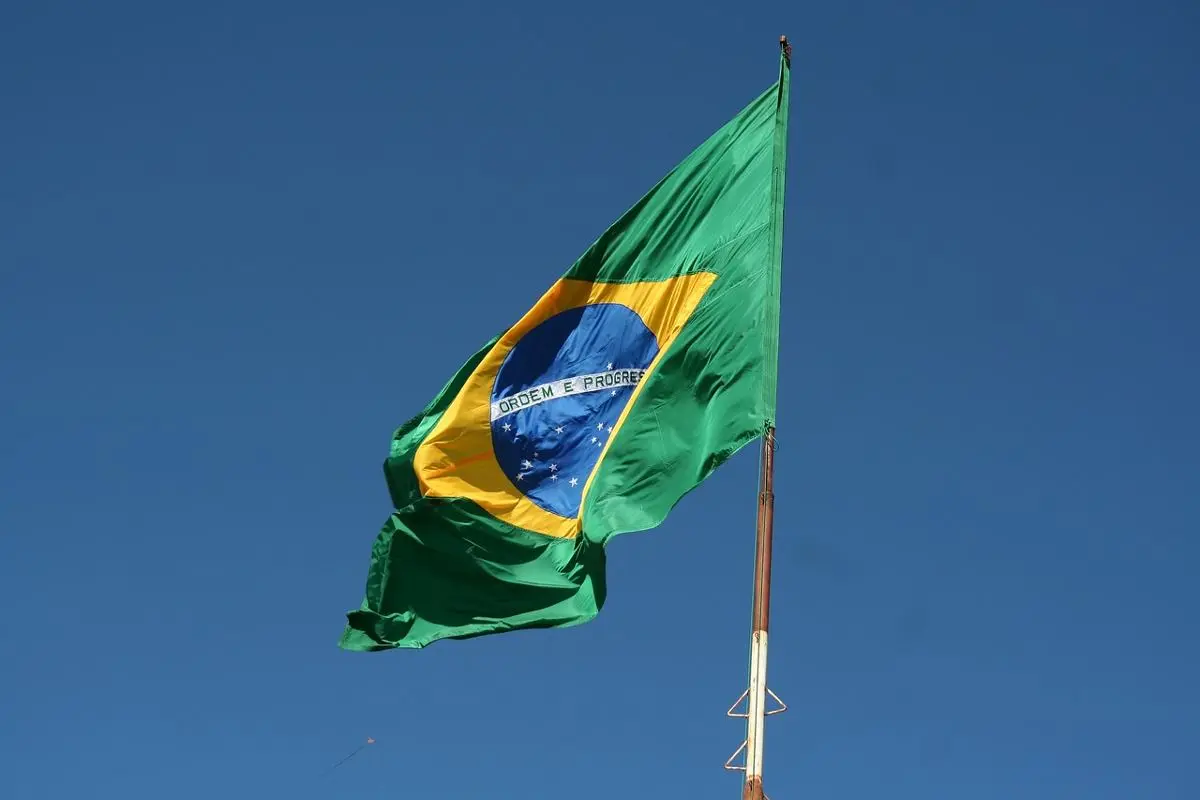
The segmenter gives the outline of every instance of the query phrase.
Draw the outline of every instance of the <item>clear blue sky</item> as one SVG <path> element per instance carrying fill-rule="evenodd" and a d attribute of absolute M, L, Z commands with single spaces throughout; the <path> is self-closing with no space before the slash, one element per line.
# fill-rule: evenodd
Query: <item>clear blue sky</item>
<path fill-rule="evenodd" d="M 774 79 L 778 33 L 796 45 L 785 267 L 777 558 L 770 683 L 793 707 L 769 725 L 766 784 L 773 798 L 1200 798 L 1200 714 L 1197 564 L 1200 559 L 1200 157 L 1200 7 L 1193 2 L 761 2 L 445 3 L 6 3 L 0 14 L 0 794 L 5 800 L 379 797 L 736 798 L 739 780 L 719 768 L 742 734 L 722 713 L 745 683 L 756 454 L 744 450 L 653 532 L 622 537 L 610 547 L 610 601 L 597 621 L 571 630 L 521 633 L 370 656 L 336 650 L 344 612 L 360 601 L 371 541 L 390 508 L 380 468 L 392 429 L 418 410 L 477 346 L 519 316 L 601 231 L 683 156 Z M 379 742 L 325 780 L 320 773 L 370 734 Z"/>

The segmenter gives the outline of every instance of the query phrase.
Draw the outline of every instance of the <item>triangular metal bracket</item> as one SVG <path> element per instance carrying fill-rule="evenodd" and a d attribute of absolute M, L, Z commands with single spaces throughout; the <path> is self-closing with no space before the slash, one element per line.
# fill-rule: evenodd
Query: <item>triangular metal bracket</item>
<path fill-rule="evenodd" d="M 745 712 L 738 712 L 737 709 L 745 700 L 748 709 L 748 699 L 749 689 L 746 689 L 730 707 L 727 712 L 727 716 L 733 718 L 749 718 L 748 710 Z"/>
<path fill-rule="evenodd" d="M 774 709 L 767 709 L 764 715 L 768 716 L 785 712 L 789 707 L 769 688 L 767 690 L 767 695 L 778 703 L 778 707 Z"/>
<path fill-rule="evenodd" d="M 727 717 L 747 719 L 749 715 L 748 708 L 749 704 L 748 699 L 749 690 L 747 688 L 739 697 L 727 711 Z M 766 694 L 778 704 L 776 708 L 769 708 L 764 712 L 764 716 L 769 716 L 785 712 L 789 707 L 769 687 Z M 738 711 L 739 706 L 743 706 L 744 703 L 746 711 Z"/>
<path fill-rule="evenodd" d="M 740 771 L 745 772 L 746 767 L 743 759 L 743 764 L 735 764 L 733 763 L 738 756 L 744 754 L 747 746 L 747 740 L 743 740 L 738 748 L 727 760 L 724 765 L 724 769 L 734 771 Z"/>

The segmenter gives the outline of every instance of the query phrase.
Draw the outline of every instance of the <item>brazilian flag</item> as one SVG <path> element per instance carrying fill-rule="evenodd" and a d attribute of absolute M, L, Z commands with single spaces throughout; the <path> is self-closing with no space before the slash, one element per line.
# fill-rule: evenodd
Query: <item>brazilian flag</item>
<path fill-rule="evenodd" d="M 422 647 L 440 639 L 460 639 L 518 629 L 575 625 L 595 617 L 605 600 L 605 543 L 615 534 L 657 527 L 681 497 L 774 421 L 789 66 L 784 56 L 779 80 L 694 151 L 605 232 L 521 318 L 474 354 L 424 410 L 395 431 L 384 469 L 394 509 L 374 542 L 363 604 L 351 613 L 339 646 L 353 651 Z"/>

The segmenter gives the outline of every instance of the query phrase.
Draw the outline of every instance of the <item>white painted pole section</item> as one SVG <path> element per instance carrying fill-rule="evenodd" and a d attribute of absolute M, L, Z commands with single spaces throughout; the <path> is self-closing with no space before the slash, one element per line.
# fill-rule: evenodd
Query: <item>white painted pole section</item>
<path fill-rule="evenodd" d="M 749 685 L 748 706 L 746 760 L 746 782 L 750 783 L 755 779 L 761 780 L 763 765 L 763 749 L 765 729 L 767 678 L 767 631 L 759 630 L 752 633 Z"/>

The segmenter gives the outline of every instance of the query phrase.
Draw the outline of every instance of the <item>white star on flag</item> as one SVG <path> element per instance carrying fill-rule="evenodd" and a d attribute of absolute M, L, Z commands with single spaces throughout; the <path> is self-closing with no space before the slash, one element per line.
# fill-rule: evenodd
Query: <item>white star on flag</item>
<path fill-rule="evenodd" d="M 522 464 L 522 468 L 527 470 L 532 468 L 533 465 L 531 461 L 527 460 L 524 460 L 520 463 Z"/>
<path fill-rule="evenodd" d="M 569 481 L 569 483 L 572 487 L 576 486 L 578 482 L 577 478 L 572 477 Z"/>

